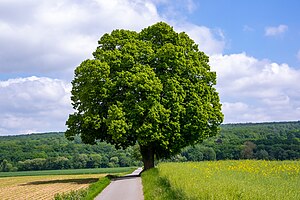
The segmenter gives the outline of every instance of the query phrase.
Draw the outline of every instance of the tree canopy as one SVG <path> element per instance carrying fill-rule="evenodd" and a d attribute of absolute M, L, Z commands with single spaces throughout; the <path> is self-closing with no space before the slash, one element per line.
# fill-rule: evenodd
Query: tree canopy
<path fill-rule="evenodd" d="M 67 123 L 68 128 L 65 135 L 71 139 L 76 135 L 80 135 L 83 142 L 93 144 L 96 140 L 105 141 L 114 145 L 118 148 L 126 148 L 138 143 L 140 147 L 145 170 L 154 166 L 154 154 L 159 158 L 167 158 L 179 152 L 184 147 L 198 143 L 211 136 L 216 135 L 223 120 L 223 115 L 221 111 L 221 106 L 218 94 L 214 86 L 216 82 L 216 73 L 209 70 L 209 57 L 199 50 L 197 45 L 185 32 L 177 33 L 167 24 L 162 21 L 144 29 L 139 33 L 128 30 L 115 30 L 108 34 L 104 34 L 98 42 L 99 46 L 93 54 L 94 58 L 83 61 L 75 70 L 75 76 L 72 82 L 72 102 L 75 112 L 69 116 Z"/>

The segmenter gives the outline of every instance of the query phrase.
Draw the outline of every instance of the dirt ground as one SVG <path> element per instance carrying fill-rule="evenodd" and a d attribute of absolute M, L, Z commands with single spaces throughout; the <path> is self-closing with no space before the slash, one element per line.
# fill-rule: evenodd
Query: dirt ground
<path fill-rule="evenodd" d="M 60 193 L 67 192 L 72 190 L 76 190 L 87 187 L 90 184 L 97 181 L 99 178 L 105 176 L 105 174 L 88 174 L 84 175 L 60 175 L 38 176 L 34 176 L 12 177 L 0 178 L 0 196 L 2 200 L 18 200 L 22 199 L 31 200 L 48 200 L 53 199 L 56 193 Z"/>

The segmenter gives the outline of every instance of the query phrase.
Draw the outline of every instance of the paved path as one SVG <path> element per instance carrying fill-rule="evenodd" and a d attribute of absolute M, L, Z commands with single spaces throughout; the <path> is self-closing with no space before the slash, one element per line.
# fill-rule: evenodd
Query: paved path
<path fill-rule="evenodd" d="M 133 173 L 120 178 L 118 178 L 112 181 L 109 186 L 108 186 L 94 199 L 97 200 L 144 200 L 141 177 L 139 176 L 140 172 L 141 174 L 142 168 L 138 168 L 138 169 L 133 172 Z"/>

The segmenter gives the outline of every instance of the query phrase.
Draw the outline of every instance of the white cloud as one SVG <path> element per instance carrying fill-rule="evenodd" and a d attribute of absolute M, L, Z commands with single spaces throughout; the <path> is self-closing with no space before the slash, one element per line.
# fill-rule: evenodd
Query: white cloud
<path fill-rule="evenodd" d="M 71 84 L 61 80 L 42 77 L 36 77 L 31 77 L 14 79 L 10 79 L 6 81 L 0 81 L 0 108 L 1 112 L 0 119 L 0 134 L 18 134 L 32 132 L 57 131 L 62 131 L 66 130 L 65 123 L 69 113 L 73 112 L 71 105 L 70 96 Z"/>
<path fill-rule="evenodd" d="M 295 120 L 300 118 L 300 110 L 296 108 L 300 108 L 300 85 L 296 84 L 300 78 L 300 71 L 290 67 L 286 64 L 281 64 L 273 63 L 267 60 L 258 60 L 243 53 L 239 54 L 225 55 L 215 55 L 210 57 L 210 62 L 212 69 L 216 71 L 218 80 L 217 87 L 223 103 L 223 110 L 225 114 L 225 122 L 249 122 L 270 121 Z"/>
<path fill-rule="evenodd" d="M 288 30 L 288 26 L 286 25 L 280 25 L 276 27 L 266 27 L 265 30 L 265 36 L 274 36 L 281 35 L 287 31 Z"/>
<path fill-rule="evenodd" d="M 97 41 L 105 32 L 109 32 L 116 28 L 120 28 L 138 30 L 161 20 L 153 3 L 146 1 L 137 1 L 139 0 L 127 1 L 116 0 L 104 1 L 100 0 L 88 1 L 55 0 L 51 1 L 44 0 L 38 1 L 28 1 L 19 4 L 15 1 L 0 2 L 0 50 L 1 54 L 0 61 L 0 73 L 40 73 L 45 75 L 50 73 L 62 77 L 62 73 L 70 73 L 82 60 L 91 57 L 92 52 L 97 48 Z M 71 77 L 72 73 L 67 75 Z"/>
<path fill-rule="evenodd" d="M 247 104 L 243 102 L 236 102 L 232 103 L 228 102 L 223 102 L 222 106 L 222 110 L 225 115 L 225 123 L 229 123 L 244 122 L 268 121 L 268 116 L 261 109 Z"/>
<path fill-rule="evenodd" d="M 192 24 L 187 23 L 183 23 L 179 25 L 175 25 L 175 29 L 176 29 L 181 32 L 181 31 L 186 32 L 198 45 L 199 43 L 199 49 L 209 55 L 218 54 L 222 53 L 225 47 L 226 42 L 222 31 L 220 30 L 215 30 L 215 31 L 204 26 L 200 26 Z"/>

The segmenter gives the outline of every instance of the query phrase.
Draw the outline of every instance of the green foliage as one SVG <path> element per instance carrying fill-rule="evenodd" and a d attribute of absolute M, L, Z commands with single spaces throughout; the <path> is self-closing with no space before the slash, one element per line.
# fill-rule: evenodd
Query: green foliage
<path fill-rule="evenodd" d="M 0 164 L 0 172 L 8 172 L 15 171 L 18 169 L 14 167 L 13 166 L 13 165 L 6 160 L 5 158 Z"/>
<path fill-rule="evenodd" d="M 182 155 L 189 161 L 202 161 L 204 157 L 202 152 L 201 149 L 200 145 L 197 145 L 193 147 L 190 146 L 184 149 L 181 154 Z"/>
<path fill-rule="evenodd" d="M 252 142 L 250 141 L 246 141 L 242 147 L 241 154 L 241 158 L 246 159 L 252 159 L 254 156 L 254 150 L 256 149 L 256 145 Z"/>
<path fill-rule="evenodd" d="M 189 161 L 213 160 L 215 159 L 219 160 L 236 159 L 253 159 L 276 160 L 295 160 L 300 159 L 300 122 L 275 122 L 273 123 L 260 123 L 254 124 L 250 123 L 246 124 L 229 124 L 221 125 L 221 130 L 219 135 L 206 140 L 201 144 L 190 146 L 182 150 L 180 155 L 185 157 Z M 205 155 L 205 151 L 208 156 L 207 158 Z"/>
<path fill-rule="evenodd" d="M 60 194 L 56 194 L 54 199 L 57 200 L 92 200 L 106 187 L 110 184 L 110 179 L 107 177 L 103 177 L 105 178 L 100 178 L 99 181 L 96 182 L 92 184 L 87 188 L 69 192 L 67 193 Z"/>
<path fill-rule="evenodd" d="M 72 104 L 76 112 L 70 115 L 67 122 L 68 128 L 66 134 L 69 139 L 73 139 L 76 135 L 80 135 L 84 143 L 94 144 L 98 140 L 113 144 L 117 147 L 127 148 L 138 143 L 143 150 L 141 150 L 144 161 L 153 159 L 153 153 L 158 158 L 165 158 L 180 152 L 181 148 L 200 142 L 209 137 L 217 134 L 218 126 L 222 123 L 223 119 L 219 97 L 214 86 L 216 82 L 216 72 L 210 72 L 209 59 L 185 33 L 177 33 L 168 24 L 160 22 L 146 28 L 139 32 L 124 30 L 114 30 L 109 34 L 105 34 L 100 38 L 97 50 L 93 53 L 94 59 L 85 60 L 75 69 L 75 77 L 72 83 Z"/>
<path fill-rule="evenodd" d="M 0 137 L 0 165 L 5 159 L 11 166 L 10 171 L 45 170 L 54 169 L 91 168 L 95 168 L 99 167 L 104 168 L 109 167 L 109 160 L 113 157 L 118 157 L 119 162 L 114 164 L 115 167 L 122 166 L 120 167 L 136 166 L 141 165 L 141 161 L 136 159 L 134 147 L 127 148 L 126 150 L 116 150 L 114 146 L 101 142 L 96 145 L 88 145 L 82 143 L 80 137 L 76 137 L 74 141 L 70 141 L 65 138 L 63 133 L 46 133 L 44 134 L 37 134 L 13 136 L 6 136 Z M 1 167 L 0 170 L 4 171 Z"/>
<path fill-rule="evenodd" d="M 272 160 L 292 160 L 300 158 L 300 121 L 296 122 L 289 122 L 267 123 L 249 124 L 223 125 L 221 129 L 221 135 L 217 137 L 223 142 L 215 145 L 214 143 L 213 147 L 217 154 L 217 159 L 227 159 L 222 154 L 224 148 L 228 149 L 228 153 L 232 154 L 236 154 L 236 159 L 243 158 L 269 159 Z M 229 146 L 233 147 L 231 151 L 225 146 Z M 237 155 L 240 151 L 240 156 Z M 235 153 L 232 150 L 235 149 Z"/>

